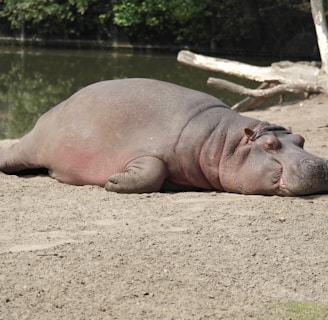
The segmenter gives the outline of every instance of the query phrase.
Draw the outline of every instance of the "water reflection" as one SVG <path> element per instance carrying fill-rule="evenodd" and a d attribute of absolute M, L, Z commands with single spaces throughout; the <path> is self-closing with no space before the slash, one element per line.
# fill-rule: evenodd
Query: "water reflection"
<path fill-rule="evenodd" d="M 230 105 L 241 99 L 226 92 L 221 92 L 206 86 L 206 81 L 209 76 L 218 76 L 215 74 L 195 69 L 177 63 L 175 55 L 142 54 L 112 51 L 89 51 L 24 49 L 12 49 L 0 48 L 0 138 L 16 138 L 21 136 L 31 129 L 40 115 L 60 102 L 82 87 L 94 82 L 110 79 L 116 79 L 128 77 L 141 77 L 158 79 L 175 83 L 212 94 Z"/>

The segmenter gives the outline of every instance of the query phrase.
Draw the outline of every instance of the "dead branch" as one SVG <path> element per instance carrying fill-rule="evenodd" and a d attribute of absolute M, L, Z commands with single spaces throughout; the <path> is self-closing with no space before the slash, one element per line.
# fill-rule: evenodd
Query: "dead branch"
<path fill-rule="evenodd" d="M 207 82 L 208 85 L 220 89 L 229 91 L 241 95 L 255 97 L 262 97 L 267 98 L 271 97 L 275 95 L 289 93 L 300 93 L 304 92 L 319 93 L 323 92 L 323 88 L 316 86 L 305 85 L 287 84 L 278 84 L 272 88 L 262 89 L 250 89 L 240 85 L 231 82 L 226 80 L 214 78 L 210 77 Z"/>
<path fill-rule="evenodd" d="M 267 99 L 268 98 L 260 98 L 248 97 L 244 99 L 235 104 L 230 108 L 238 112 L 242 112 L 254 110 L 262 105 Z"/>
<path fill-rule="evenodd" d="M 261 106 L 267 99 L 268 98 L 258 97 L 246 97 L 231 107 L 231 109 L 236 111 L 239 112 L 243 112 L 253 110 Z M 264 82 L 256 89 L 264 89 L 272 87 L 276 85 L 277 84 L 272 83 Z"/>

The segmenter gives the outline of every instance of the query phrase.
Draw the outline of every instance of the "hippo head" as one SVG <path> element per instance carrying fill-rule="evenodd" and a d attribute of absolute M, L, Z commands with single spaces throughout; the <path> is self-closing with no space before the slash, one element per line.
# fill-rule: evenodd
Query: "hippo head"
<path fill-rule="evenodd" d="M 282 127 L 266 123 L 262 123 L 256 129 L 244 128 L 244 136 L 238 146 L 231 158 L 234 168 L 233 177 L 229 177 L 235 182 L 233 188 L 228 187 L 227 190 L 247 194 L 258 194 L 288 196 L 306 195 L 316 193 L 323 193 L 328 191 L 328 161 L 310 154 L 303 149 L 304 139 L 301 135 L 294 134 Z"/>

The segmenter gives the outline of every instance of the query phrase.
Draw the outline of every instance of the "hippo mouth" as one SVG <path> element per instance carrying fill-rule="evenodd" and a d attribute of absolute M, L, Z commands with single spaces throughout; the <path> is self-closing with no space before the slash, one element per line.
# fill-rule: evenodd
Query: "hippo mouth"
<path fill-rule="evenodd" d="M 273 185 L 275 186 L 275 191 L 274 191 L 276 195 L 285 196 L 292 196 L 294 195 L 292 191 L 288 188 L 285 182 L 284 175 L 284 171 L 282 163 L 276 159 L 274 159 L 274 160 L 278 166 L 276 173 L 276 176 L 275 176 Z"/>
<path fill-rule="evenodd" d="M 288 186 L 287 188 L 288 182 L 288 180 L 286 185 L 286 179 L 284 178 L 285 174 L 284 176 L 285 171 L 283 166 L 281 162 L 276 159 L 274 160 L 279 164 L 280 170 L 279 168 L 279 173 L 276 181 L 277 195 L 284 196 L 295 196 L 295 194 Z"/>
<path fill-rule="evenodd" d="M 288 196 L 295 196 L 295 195 L 286 185 L 284 180 L 282 176 L 281 177 L 279 181 L 278 193 L 279 195 Z"/>

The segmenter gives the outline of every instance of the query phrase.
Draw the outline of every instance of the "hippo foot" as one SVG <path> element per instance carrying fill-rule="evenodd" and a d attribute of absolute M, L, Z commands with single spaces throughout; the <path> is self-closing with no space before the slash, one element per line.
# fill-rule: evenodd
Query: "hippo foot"
<path fill-rule="evenodd" d="M 115 174 L 109 177 L 108 181 L 105 186 L 105 190 L 121 193 L 145 193 L 156 192 L 160 190 L 163 184 L 166 177 L 166 169 L 164 163 L 159 159 L 154 157 L 146 156 L 144 157 L 138 158 L 129 163 L 124 172 Z"/>

